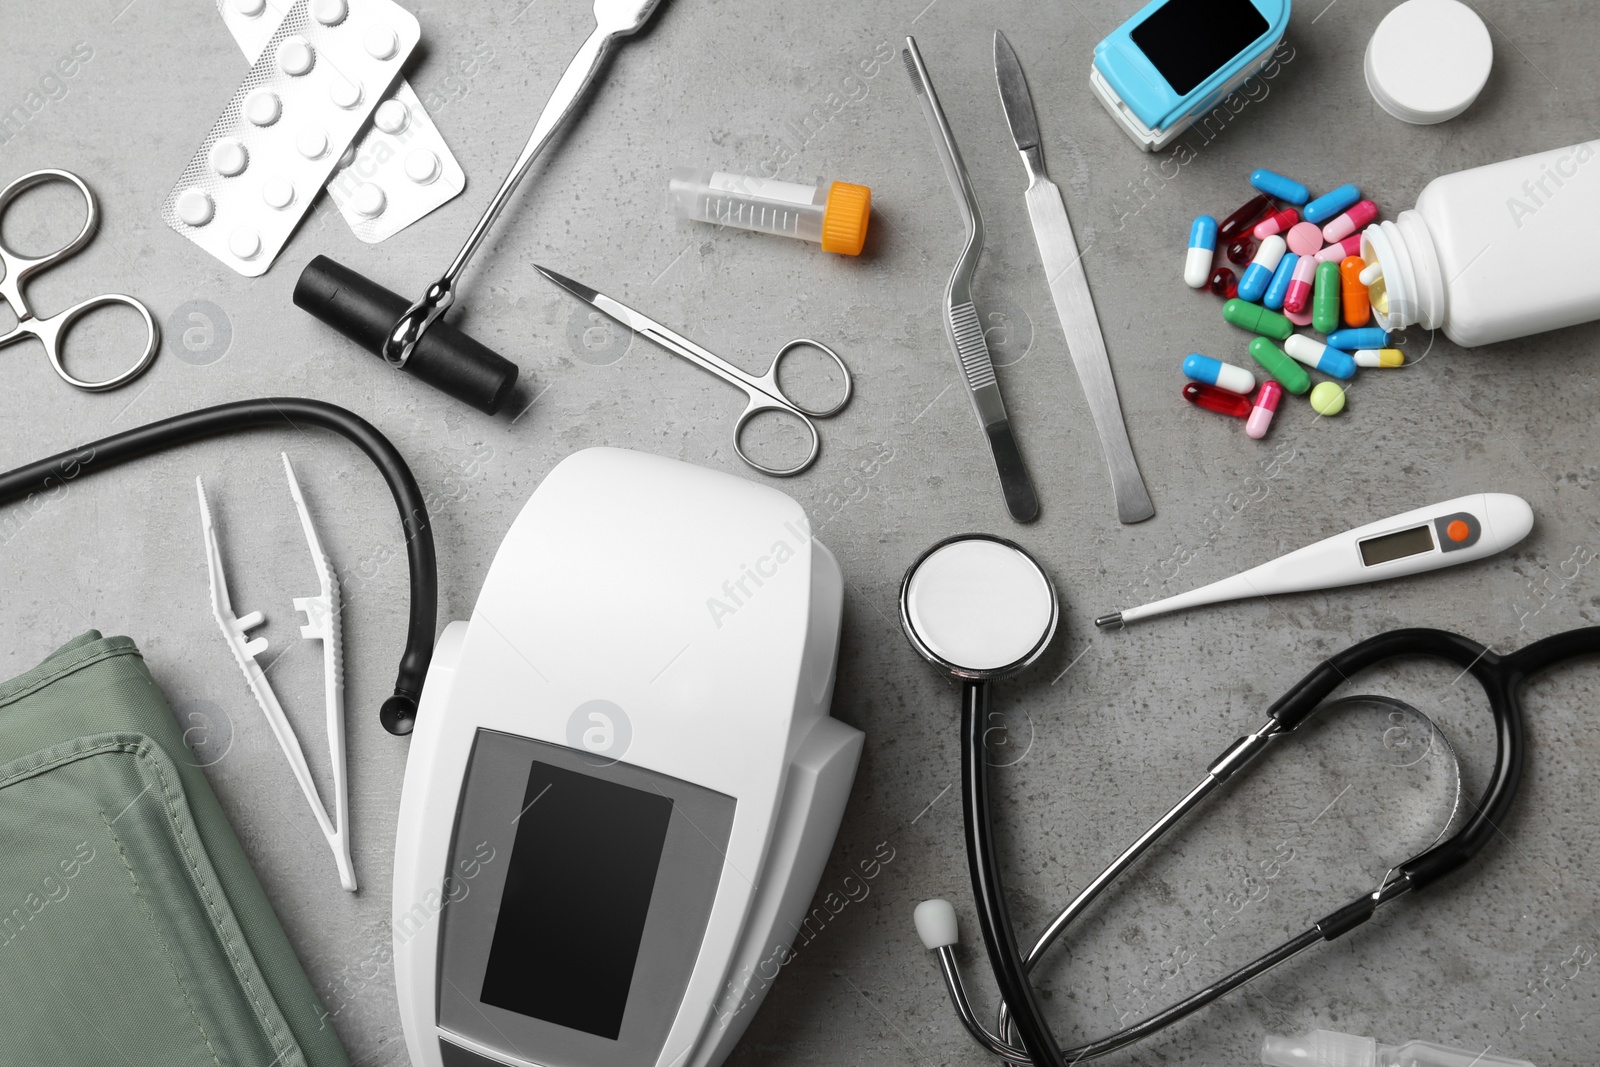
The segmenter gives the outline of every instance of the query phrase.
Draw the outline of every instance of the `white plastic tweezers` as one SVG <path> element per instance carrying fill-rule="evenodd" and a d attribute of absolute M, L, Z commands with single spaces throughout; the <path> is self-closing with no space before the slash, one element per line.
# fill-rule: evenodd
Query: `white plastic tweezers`
<path fill-rule="evenodd" d="M 343 889 L 353 892 L 358 888 L 350 851 L 343 687 L 342 644 L 339 588 L 310 517 L 288 455 L 282 454 L 286 476 L 319 580 L 319 595 L 294 598 L 294 608 L 304 613 L 308 622 L 299 630 L 303 639 L 320 639 L 323 643 L 326 724 L 335 796 L 335 815 L 331 819 L 313 781 L 302 747 L 256 657 L 268 648 L 267 638 L 247 639 L 246 632 L 264 622 L 263 612 L 253 611 L 240 618 L 232 609 L 217 538 L 201 478 L 196 478 L 203 534 L 205 538 L 213 614 L 247 682 L 265 716 L 334 855 Z"/>

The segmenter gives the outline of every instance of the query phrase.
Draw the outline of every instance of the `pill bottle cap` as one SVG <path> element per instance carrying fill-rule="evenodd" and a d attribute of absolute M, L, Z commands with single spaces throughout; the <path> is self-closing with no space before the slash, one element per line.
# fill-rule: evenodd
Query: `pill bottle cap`
<path fill-rule="evenodd" d="M 1382 19 L 1366 50 L 1364 64 L 1366 80 L 1371 94 L 1386 112 L 1408 123 L 1423 125 L 1443 122 L 1462 113 L 1475 101 L 1490 75 L 1493 59 L 1492 39 L 1481 17 L 1459 0 L 1406 0 Z"/>
<path fill-rule="evenodd" d="M 821 244 L 824 250 L 849 255 L 859 255 L 864 245 L 869 221 L 871 202 L 871 191 L 869 187 L 835 180 L 830 187 L 823 219 Z"/>

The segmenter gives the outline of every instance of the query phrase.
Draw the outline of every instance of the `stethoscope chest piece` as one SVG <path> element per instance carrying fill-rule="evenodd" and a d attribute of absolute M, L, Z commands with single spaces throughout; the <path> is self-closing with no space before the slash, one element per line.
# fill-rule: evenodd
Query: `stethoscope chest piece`
<path fill-rule="evenodd" d="M 1059 618 L 1059 603 L 1053 584 L 1034 558 L 1013 542 L 987 535 L 971 534 L 945 539 L 923 553 L 908 570 L 901 586 L 901 622 L 911 644 L 922 656 L 956 678 L 983 682 L 1010 674 L 1035 662 L 1052 640 Z"/>

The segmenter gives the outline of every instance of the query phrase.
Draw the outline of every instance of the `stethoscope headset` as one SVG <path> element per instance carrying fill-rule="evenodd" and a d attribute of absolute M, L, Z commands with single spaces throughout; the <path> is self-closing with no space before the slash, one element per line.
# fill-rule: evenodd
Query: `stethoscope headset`
<path fill-rule="evenodd" d="M 1263 726 L 1231 743 L 1207 768 L 1205 777 L 1086 885 L 1022 955 L 1008 912 L 994 833 L 986 739 L 990 721 L 990 682 L 1019 672 L 1039 659 L 1051 642 L 1060 616 L 1054 585 L 1037 562 L 1017 544 L 988 535 L 964 535 L 941 541 L 923 553 L 904 575 L 900 600 L 902 625 L 912 645 L 925 658 L 962 684 L 962 801 L 970 873 L 982 936 L 1002 1000 L 995 1030 L 984 1027 L 969 1003 L 956 959 L 957 928 L 954 909 L 944 900 L 926 901 L 917 908 L 916 925 L 926 947 L 936 952 L 952 1002 L 966 1030 L 987 1050 L 1009 1062 L 1057 1067 L 1104 1055 L 1152 1035 L 1321 941 L 1332 941 L 1370 919 L 1378 908 L 1467 864 L 1499 832 L 1520 784 L 1525 745 L 1520 689 L 1527 676 L 1578 656 L 1600 653 L 1600 626 L 1550 636 L 1504 657 L 1465 637 L 1435 629 L 1401 629 L 1372 637 L 1324 660 L 1272 705 Z M 1105 1037 L 1062 1050 L 1045 1021 L 1029 973 L 1058 938 L 1141 855 L 1222 783 L 1251 763 L 1275 740 L 1306 724 L 1336 689 L 1358 673 L 1400 657 L 1431 657 L 1455 664 L 1482 686 L 1496 727 L 1496 759 L 1488 783 L 1461 828 L 1388 871 L 1378 887 L 1318 920 L 1303 932 L 1228 975 L 1154 1015 Z"/>

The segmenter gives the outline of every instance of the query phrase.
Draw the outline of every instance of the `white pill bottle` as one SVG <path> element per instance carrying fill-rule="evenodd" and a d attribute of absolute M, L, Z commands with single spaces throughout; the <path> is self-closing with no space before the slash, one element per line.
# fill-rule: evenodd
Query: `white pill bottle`
<path fill-rule="evenodd" d="M 1441 176 L 1424 188 L 1415 208 L 1363 231 L 1361 258 L 1380 265 L 1383 277 L 1370 287 L 1376 324 L 1392 332 L 1413 324 L 1440 331 L 1463 348 L 1487 344 L 1600 319 L 1600 140 Z"/>

